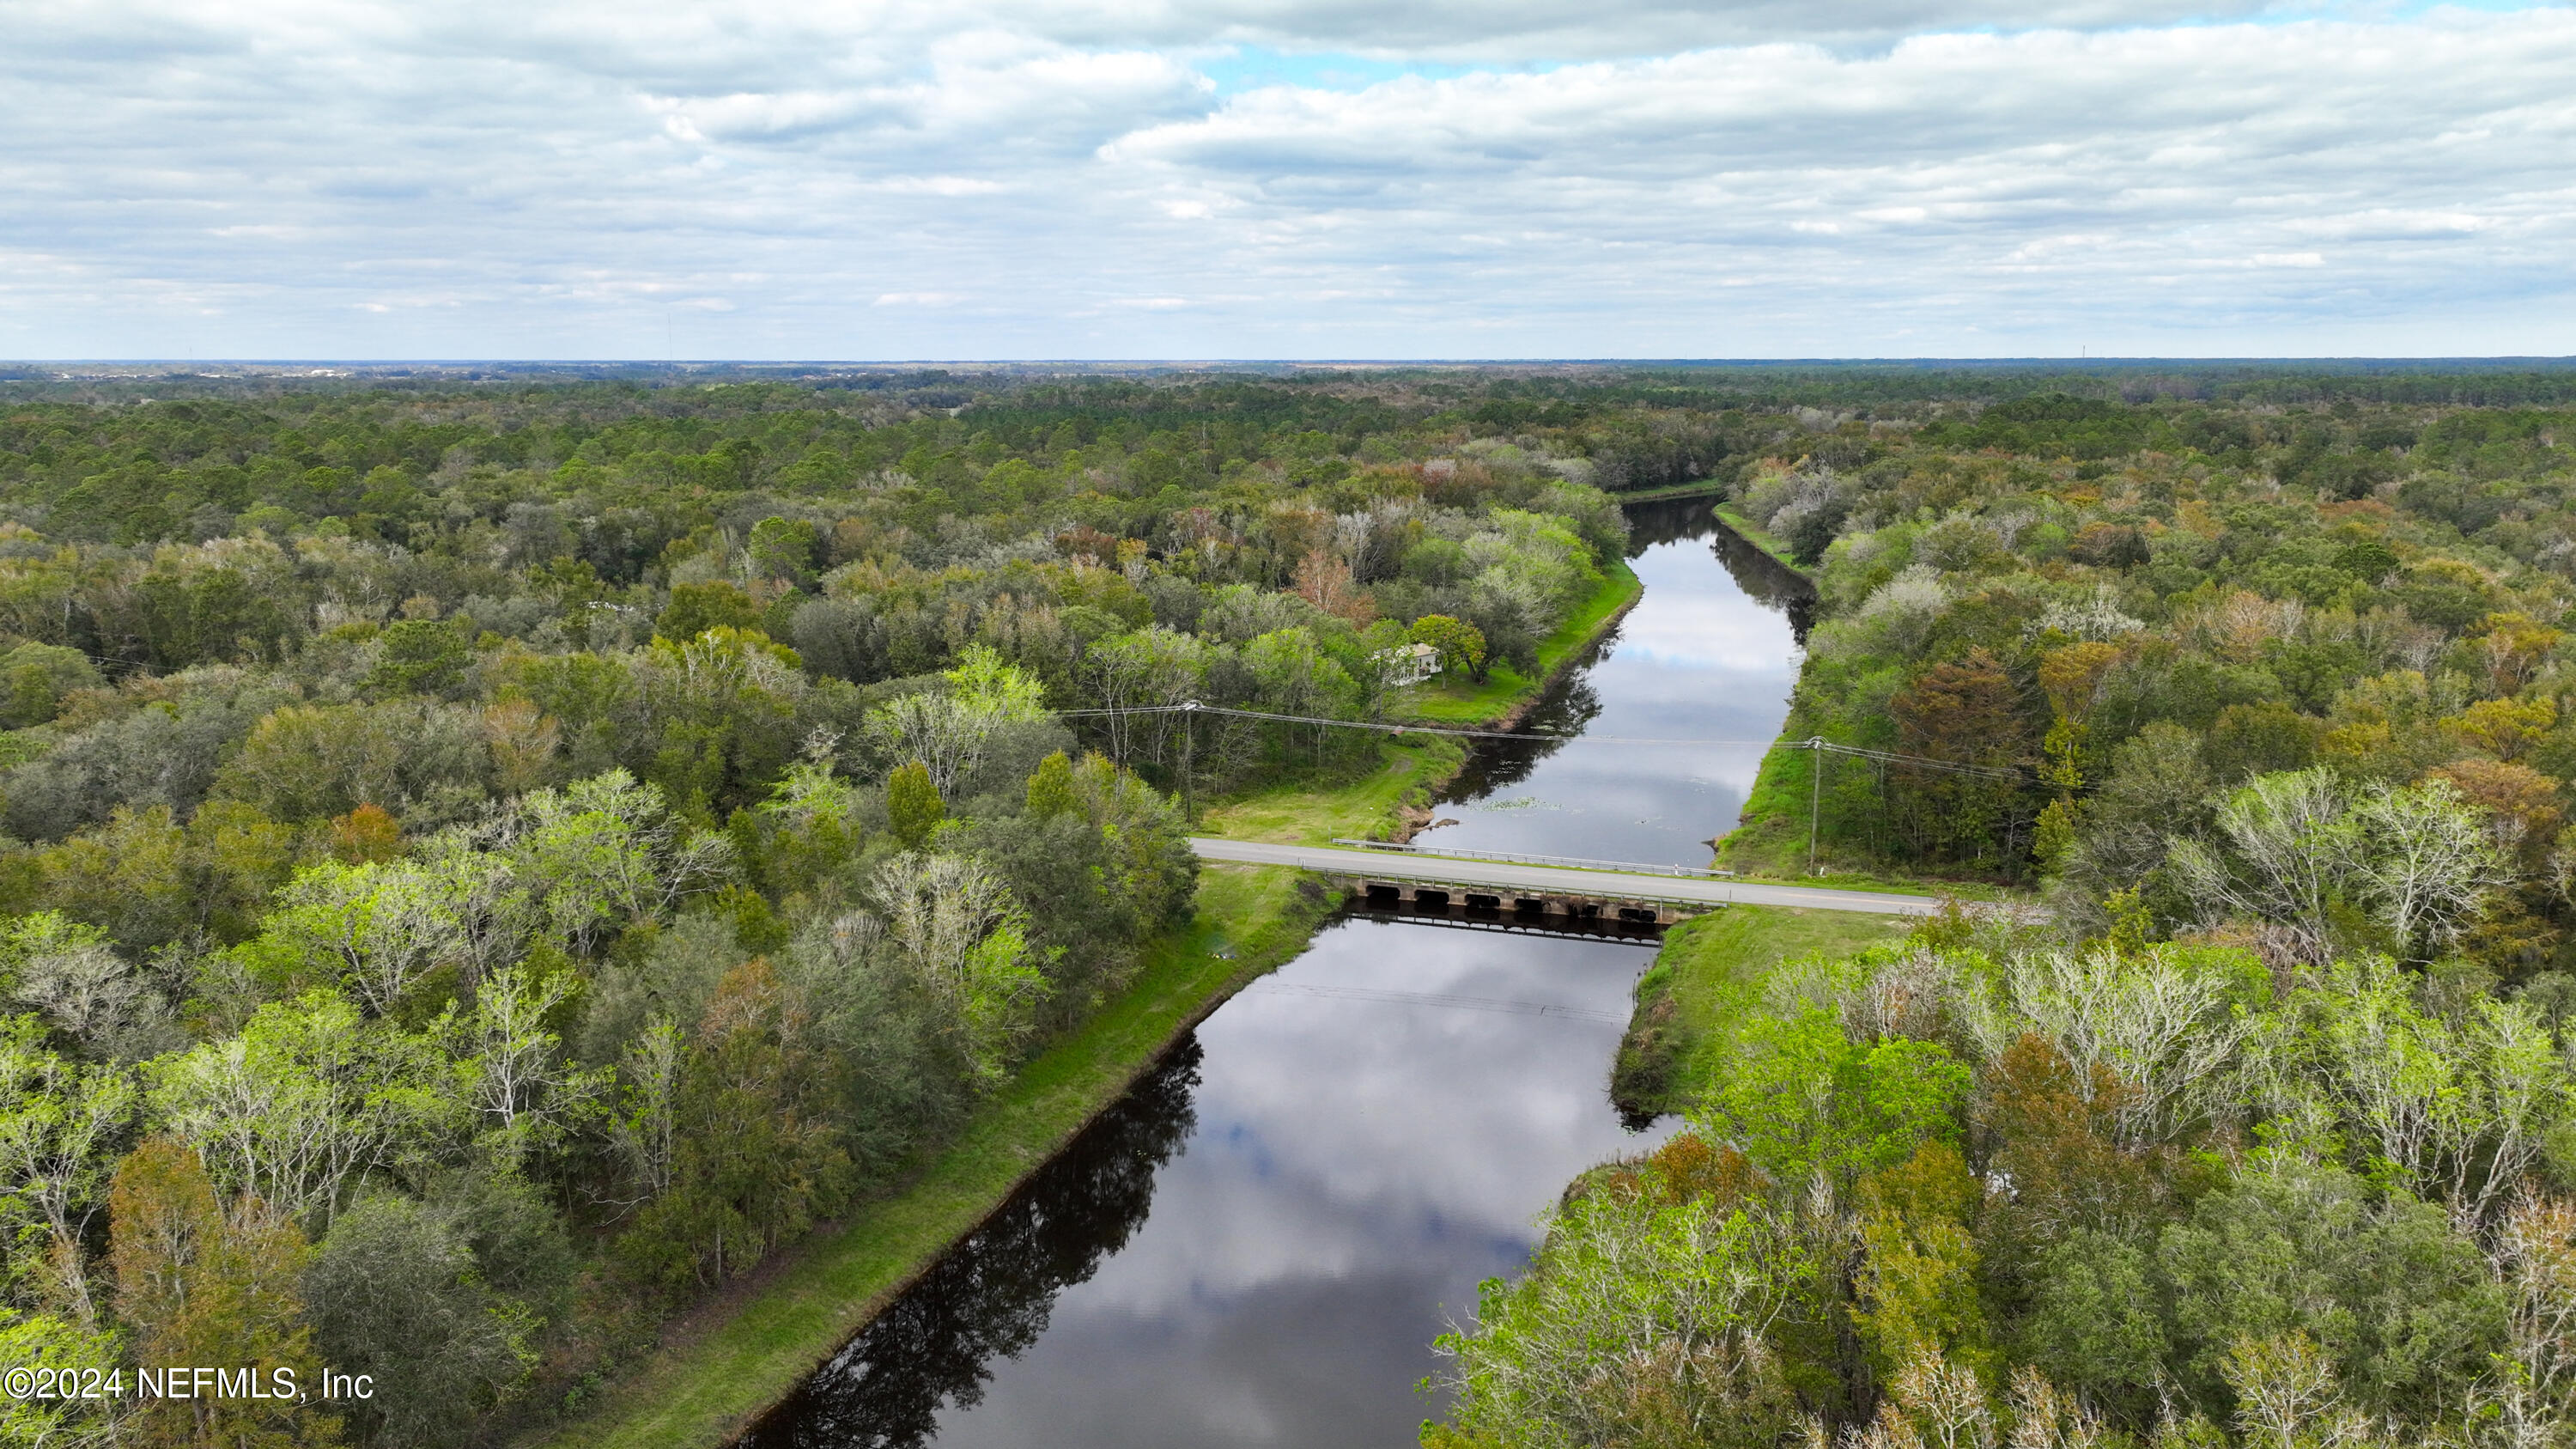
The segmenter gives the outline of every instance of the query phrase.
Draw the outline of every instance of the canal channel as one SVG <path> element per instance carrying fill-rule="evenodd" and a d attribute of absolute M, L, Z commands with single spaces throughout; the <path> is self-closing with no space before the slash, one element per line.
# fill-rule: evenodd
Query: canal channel
<path fill-rule="evenodd" d="M 1594 1162 L 1648 1148 L 1671 1124 L 1624 1125 L 1605 1088 L 1650 940 L 1507 934 L 1354 914 L 1322 930 L 1304 954 L 1240 993 L 746 1438 L 752 1449 L 1170 1449 L 1186 1446 L 1400 1449 L 1444 1404 L 1420 1383 L 1440 1366 L 1431 1339 L 1472 1314 L 1479 1281 L 1524 1267 L 1543 1214 L 1569 1179 Z M 1646 593 L 1595 657 L 1560 681 L 1525 723 L 1535 732 L 1647 740 L 1768 740 L 1784 717 L 1804 617 L 1797 580 L 1717 525 L 1704 502 L 1632 510 L 1633 561 Z M 1444 800 L 1424 843 L 1694 865 L 1740 812 L 1761 748 L 1568 743 L 1484 747 Z"/>

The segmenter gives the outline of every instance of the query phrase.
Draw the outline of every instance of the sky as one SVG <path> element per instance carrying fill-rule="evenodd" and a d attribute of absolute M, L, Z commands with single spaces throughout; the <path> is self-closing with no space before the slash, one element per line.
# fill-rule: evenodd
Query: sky
<path fill-rule="evenodd" d="M 2187 0 L 775 0 L 0 0 L 0 356 L 27 359 L 1325 359 L 2576 355 L 2576 7 Z"/>

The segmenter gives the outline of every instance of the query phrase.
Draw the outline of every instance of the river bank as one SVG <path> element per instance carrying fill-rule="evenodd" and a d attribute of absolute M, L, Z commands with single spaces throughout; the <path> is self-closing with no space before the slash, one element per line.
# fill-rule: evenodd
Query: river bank
<path fill-rule="evenodd" d="M 1713 506 L 1713 513 L 1722 525 L 1801 578 L 1813 584 L 1813 575 L 1797 562 L 1793 551 L 1785 541 L 1755 525 L 1749 519 L 1726 504 L 1720 503 Z"/>
<path fill-rule="evenodd" d="M 826 1227 L 778 1254 L 752 1278 L 671 1320 L 655 1349 L 628 1367 L 581 1417 L 520 1441 L 549 1449 L 708 1449 L 730 1442 L 1007 1202 L 1028 1181 L 1237 991 L 1303 952 L 1334 905 L 1297 870 L 1211 865 L 1202 874 L 1193 922 L 1150 953 L 1133 984 L 1079 1028 L 1029 1062 L 959 1139 L 931 1157 L 904 1188 L 875 1202 L 850 1223 Z M 1425 735 L 1382 744 L 1377 767 L 1337 787 L 1292 786 L 1210 806 L 1203 827 L 1236 838 L 1300 843 L 1399 832 L 1462 767 L 1467 753 L 1450 739 Z M 1543 645 L 1537 677 L 1508 676 L 1436 703 L 1442 722 L 1506 728 L 1562 674 L 1579 663 L 1642 596 L 1643 586 L 1623 561 L 1613 561 L 1597 594 Z"/>
<path fill-rule="evenodd" d="M 1311 1449 L 1403 1441 L 1433 1403 L 1411 1387 L 1439 1367 L 1430 1340 L 1474 1307 L 1478 1282 L 1519 1273 L 1562 1183 L 1597 1161 L 1631 1155 L 1671 1127 L 1618 1113 L 1606 1087 L 1646 964 L 1638 943 L 1501 933 L 1479 920 L 1334 919 L 1276 973 L 1246 982 L 1104 1115 L 758 1424 L 754 1449 L 935 1443 L 942 1449 L 1194 1449 L 1213 1442 Z M 1804 582 L 1714 521 L 1704 503 L 1639 509 L 1632 566 L 1549 648 L 1547 678 L 1483 703 L 1482 719 L 1525 712 L 1532 736 L 1473 743 L 1417 733 L 1383 743 L 1378 771 L 1438 784 L 1428 801 L 1460 815 L 1429 834 L 1612 859 L 1653 859 L 1689 849 L 1738 812 L 1764 749 L 1776 736 L 1792 680 Z M 1204 824 L 1221 837 L 1295 844 L 1355 833 L 1329 791 L 1293 785 L 1211 809 Z M 1594 646 L 1623 617 L 1616 649 Z"/>
<path fill-rule="evenodd" d="M 1812 955 L 1838 956 L 1900 936 L 1916 924 L 1915 918 L 1781 907 L 1736 905 L 1670 928 L 1653 965 L 1637 985 L 1635 1012 L 1622 1039 L 1612 1077 L 1612 1099 L 1623 1111 L 1642 1117 L 1687 1110 L 1720 1068 L 1721 1028 L 1757 1003 L 1767 977 L 1780 963 Z"/>

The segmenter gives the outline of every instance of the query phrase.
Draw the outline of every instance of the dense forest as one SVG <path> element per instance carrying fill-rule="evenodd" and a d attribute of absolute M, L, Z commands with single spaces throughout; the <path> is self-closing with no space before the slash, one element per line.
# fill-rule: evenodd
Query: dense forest
<path fill-rule="evenodd" d="M 1901 944 L 1704 978 L 1719 996 L 1678 1137 L 1573 1186 L 1527 1276 L 1489 1285 L 1475 1322 L 1445 1340 L 1456 1407 L 1428 1446 L 2231 1446 L 2565 1445 L 2576 1432 L 2576 837 L 2566 818 L 2576 766 L 2576 410 L 2532 394 L 2495 407 L 2329 388 L 2298 399 L 2126 399 L 2072 386 L 1959 410 L 1813 411 L 1728 477 L 1731 513 L 1814 574 L 1818 614 L 1786 732 L 1912 759 L 1775 751 L 1727 856 L 1742 866 L 1805 874 L 1814 786 L 1824 869 L 2024 886 L 2023 908 L 1941 917 Z"/>
<path fill-rule="evenodd" d="M 1397 646 L 1427 644 L 1454 679 L 1537 669 L 1539 644 L 1601 591 L 1627 544 L 1617 496 L 1699 485 L 1816 574 L 1820 612 L 1789 732 L 1992 773 L 1829 762 L 1818 843 L 1830 867 L 2032 887 L 2045 912 L 1938 922 L 1907 945 L 1747 981 L 1726 1059 L 1670 1147 L 1577 1186 L 1530 1277 L 1496 1287 L 1456 1352 L 1454 1443 L 1488 1445 L 2251 1443 L 2561 1441 L 2576 1365 L 2576 1120 L 2566 1107 L 2576 831 L 2562 820 L 2576 756 L 2571 372 L 2256 368 L 1522 370 L 1111 375 L 901 373 L 0 377 L 0 1205 L 9 1239 L 0 1360 L 78 1371 L 217 1362 L 376 1375 L 371 1401 L 0 1402 L 13 1443 L 445 1445 L 498 1440 L 582 1409 L 664 1322 L 823 1223 L 862 1214 L 1046 1044 L 1080 1026 L 1190 910 L 1194 803 L 1374 768 L 1374 737 L 1273 718 L 1142 712 L 1193 701 L 1308 721 L 1409 718 L 1422 700 L 1388 681 Z M 1804 871 L 1810 754 L 1777 751 L 1728 854 L 1741 865 Z"/>
<path fill-rule="evenodd" d="M 2576 592 L 2576 459 L 2576 411 L 2333 407 L 2307 412 L 2146 407 L 2044 395 L 1901 431 L 1843 425 L 1850 452 L 1764 459 L 1740 482 L 1735 507 L 1816 570 L 1820 613 L 1787 734 L 1998 768 L 2016 780 L 1825 759 L 1820 847 L 1831 862 L 2047 884 L 2056 909 L 2098 928 L 2111 891 L 2130 888 L 2161 930 L 2249 920 L 2318 949 L 2328 940 L 2419 958 L 2458 950 L 2509 977 L 2550 963 L 2563 935 L 2576 834 L 2562 841 L 2562 785 L 2576 770 L 2576 711 L 2560 707 L 2576 676 L 2559 650 Z M 1730 855 L 1804 867 L 1812 757 L 1778 753 Z M 2265 876 L 2270 833 L 2329 822 L 2349 839 L 2328 880 L 2287 888 Z M 2450 861 L 2485 893 L 2428 898 L 2391 854 Z M 2282 811 L 2321 815 L 2294 827 Z"/>
<path fill-rule="evenodd" d="M 1368 767 L 1375 738 L 1258 718 L 1115 713 L 1193 701 L 1311 719 L 1374 719 L 1399 706 L 1384 656 L 1418 641 L 1470 679 L 1516 664 L 1602 588 L 1626 530 L 1580 440 L 1498 431 L 1395 387 L 1199 379 L 1162 383 L 928 380 L 894 389 L 786 385 L 234 386 L 37 389 L 0 410 L 0 1010 L 0 1212 L 8 1249 L 0 1360 L 85 1376 L 181 1363 L 372 1376 L 367 1401 L 16 1399 L 0 1404 L 10 1443 L 454 1445 L 509 1436 L 578 1410 L 681 1309 L 823 1222 L 859 1215 L 1036 1051 L 1087 1019 L 1192 906 L 1183 799 Z"/>

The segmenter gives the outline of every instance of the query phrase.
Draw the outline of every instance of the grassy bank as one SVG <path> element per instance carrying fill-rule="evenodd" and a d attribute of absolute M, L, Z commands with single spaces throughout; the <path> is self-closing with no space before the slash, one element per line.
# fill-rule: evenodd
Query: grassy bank
<path fill-rule="evenodd" d="M 1637 985 L 1637 1006 L 1614 1067 L 1613 1096 L 1623 1110 L 1654 1112 L 1680 1110 L 1699 1095 L 1723 1066 L 1718 1049 L 1724 1036 L 1714 1028 L 1751 1010 L 1771 969 L 1786 960 L 1817 954 L 1839 955 L 1903 934 L 1913 923 L 1909 918 L 1793 908 L 1737 905 L 1684 923 L 1668 931 L 1655 963 Z"/>
<path fill-rule="evenodd" d="M 1756 526 L 1746 517 L 1722 502 L 1713 509 L 1717 517 L 1731 530 L 1786 567 L 1805 576 L 1808 572 L 1796 562 L 1792 551 L 1784 541 Z"/>
<path fill-rule="evenodd" d="M 1895 876 L 1851 868 L 1848 862 L 1837 863 L 1830 839 L 1824 842 L 1817 873 L 1808 869 L 1812 773 L 1818 756 L 1810 750 L 1774 745 L 1765 755 L 1735 829 L 1718 841 L 1715 853 L 1717 866 L 1735 871 L 1748 880 L 1773 880 L 1781 883 L 1898 892 L 1972 900 L 2000 900 L 2027 897 L 2027 891 L 1976 879 L 1951 879 L 1929 875 Z M 1847 818 L 1877 808 L 1874 780 L 1868 769 L 1847 764 L 1840 769 L 1829 763 L 1821 798 L 1826 819 Z"/>
<path fill-rule="evenodd" d="M 1612 560 L 1604 572 L 1603 586 L 1538 647 L 1538 672 L 1529 676 L 1497 663 L 1482 684 L 1447 676 L 1405 692 L 1391 713 L 1401 719 L 1447 725 L 1485 725 L 1503 721 L 1533 699 L 1564 669 L 1576 660 L 1642 596 L 1643 585 L 1624 560 Z"/>
<path fill-rule="evenodd" d="M 1365 777 L 1326 791 L 1295 783 L 1212 806 L 1201 815 L 1200 832 L 1230 839 L 1301 844 L 1325 844 L 1336 838 L 1378 838 L 1404 807 L 1427 805 L 1430 793 L 1450 778 L 1465 761 L 1464 747 L 1440 736 L 1412 736 L 1387 742 L 1380 750 L 1380 765 Z"/>
<path fill-rule="evenodd" d="M 1622 505 L 1680 500 L 1703 497 L 1724 496 L 1734 485 L 1722 479 L 1709 478 L 1659 488 L 1614 492 L 1611 496 Z"/>
<path fill-rule="evenodd" d="M 1133 985 L 1080 1028 L 1032 1060 L 959 1139 L 935 1156 L 903 1190 L 869 1205 L 850 1223 L 820 1231 L 763 1267 L 753 1284 L 677 1320 L 662 1347 L 626 1371 L 587 1416 L 528 1441 L 561 1449 L 713 1449 L 788 1392 L 1128 1088 L 1178 1039 L 1243 985 L 1298 954 L 1333 906 L 1292 869 L 1211 864 L 1202 873 L 1192 924 L 1151 951 Z M 1389 741 L 1371 772 L 1324 788 L 1310 783 L 1218 805 L 1207 812 L 1205 828 L 1246 839 L 1307 841 L 1383 830 L 1399 806 L 1421 801 L 1456 769 L 1464 753 L 1449 740 Z"/>

